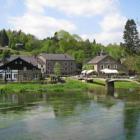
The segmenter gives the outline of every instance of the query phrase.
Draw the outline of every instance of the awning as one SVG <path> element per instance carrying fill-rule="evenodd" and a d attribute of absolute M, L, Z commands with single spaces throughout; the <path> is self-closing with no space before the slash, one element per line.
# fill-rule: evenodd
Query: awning
<path fill-rule="evenodd" d="M 82 74 L 86 74 L 87 70 L 84 70 L 80 73 Z"/>
<path fill-rule="evenodd" d="M 101 70 L 102 73 L 109 74 L 118 74 L 119 73 L 118 70 L 112 69 L 105 69 Z"/>
<path fill-rule="evenodd" d="M 95 71 L 93 70 L 84 70 L 80 73 L 83 74 L 91 74 Z"/>
<path fill-rule="evenodd" d="M 95 70 L 87 70 L 86 74 L 92 74 L 94 71 Z"/>

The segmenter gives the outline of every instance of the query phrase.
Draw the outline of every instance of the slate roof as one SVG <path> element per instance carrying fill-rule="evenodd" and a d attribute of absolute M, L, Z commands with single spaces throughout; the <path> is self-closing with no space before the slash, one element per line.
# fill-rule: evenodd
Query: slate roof
<path fill-rule="evenodd" d="M 61 61 L 65 60 L 66 62 L 66 60 L 68 61 L 72 61 L 76 60 L 67 54 L 50 54 L 44 53 L 40 55 L 45 58 L 47 60 L 56 60 Z"/>
<path fill-rule="evenodd" d="M 7 63 L 4 64 L 0 66 L 0 69 L 6 69 L 4 68 L 9 67 L 14 70 L 17 69 L 15 70 L 19 69 L 17 70 L 22 70 L 23 68 L 23 66 L 26 65 L 28 69 L 34 69 L 32 68 L 38 69 L 38 67 L 37 66 L 32 64 L 31 62 L 27 61 L 21 57 L 12 57 L 8 59 Z M 19 65 L 19 63 L 15 63 L 15 61 L 22 61 L 24 65 L 23 65 Z"/>
<path fill-rule="evenodd" d="M 101 56 L 97 56 L 87 63 L 90 64 L 97 64 L 98 63 L 107 57 L 109 55 L 99 55 Z"/>
<path fill-rule="evenodd" d="M 24 60 L 28 62 L 29 63 L 30 63 L 35 66 L 39 65 L 38 64 L 38 62 L 37 58 L 36 58 L 32 56 L 13 56 L 7 59 L 9 63 L 11 61 L 12 61 L 17 58 L 19 57 Z"/>

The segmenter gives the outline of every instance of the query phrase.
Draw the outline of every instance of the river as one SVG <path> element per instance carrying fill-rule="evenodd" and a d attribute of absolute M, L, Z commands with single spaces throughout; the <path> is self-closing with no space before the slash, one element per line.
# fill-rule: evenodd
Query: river
<path fill-rule="evenodd" d="M 140 90 L 131 90 L 133 89 L 125 90 L 116 90 L 114 96 L 108 96 L 104 94 L 104 89 L 98 89 L 88 93 L 73 92 L 67 93 L 53 93 L 47 94 L 40 93 L 36 94 L 30 93 L 8 94 L 0 94 L 0 140 L 140 140 Z"/>

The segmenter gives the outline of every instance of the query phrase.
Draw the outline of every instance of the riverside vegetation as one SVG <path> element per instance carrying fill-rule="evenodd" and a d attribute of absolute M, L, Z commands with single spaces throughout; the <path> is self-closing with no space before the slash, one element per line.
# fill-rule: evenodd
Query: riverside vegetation
<path fill-rule="evenodd" d="M 90 91 L 94 90 L 98 88 L 105 88 L 105 82 L 104 82 L 100 80 L 94 80 L 94 82 L 92 83 L 87 83 L 76 80 L 75 80 L 68 78 L 67 80 L 66 78 L 66 83 L 60 84 L 62 83 L 54 84 L 46 84 L 28 83 L 11 83 L 0 85 L 0 90 L 7 93 L 14 93 L 31 92 L 35 93 L 46 92 L 62 92 L 79 91 Z M 129 82 L 116 82 L 115 84 L 115 88 L 129 89 L 130 88 L 139 88 L 140 86 L 140 85 L 135 83 Z"/>

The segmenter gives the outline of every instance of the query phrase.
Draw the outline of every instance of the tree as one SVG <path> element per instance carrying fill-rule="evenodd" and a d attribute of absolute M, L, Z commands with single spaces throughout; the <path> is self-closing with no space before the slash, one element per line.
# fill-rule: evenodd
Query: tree
<path fill-rule="evenodd" d="M 86 65 L 83 65 L 82 70 L 94 70 L 94 69 L 93 65 L 88 64 L 84 64 Z"/>
<path fill-rule="evenodd" d="M 114 59 L 119 61 L 120 59 L 125 57 L 126 53 L 125 55 L 125 49 L 119 45 L 115 44 L 109 44 L 106 48 L 106 50 L 105 50 L 110 56 L 114 58 Z"/>
<path fill-rule="evenodd" d="M 3 54 L 2 55 L 2 59 L 3 63 L 6 63 L 7 61 L 7 57 L 8 59 L 11 55 L 11 52 L 8 50 L 4 50 Z"/>
<path fill-rule="evenodd" d="M 126 49 L 126 51 L 130 54 L 138 54 L 136 53 L 140 52 L 140 44 L 139 33 L 138 33 L 136 24 L 134 20 L 132 19 L 130 20 L 128 20 L 125 26 L 123 38 L 124 38 L 124 45 L 123 45 Z"/>
<path fill-rule="evenodd" d="M 9 42 L 9 39 L 7 34 L 5 30 L 2 30 L 0 33 L 0 45 L 3 47 L 8 46 Z"/>
<path fill-rule="evenodd" d="M 138 73 L 140 73 L 140 56 L 135 56 L 137 55 L 133 56 L 130 56 L 126 57 L 124 62 L 123 62 L 125 66 L 126 66 L 129 71 L 134 71 Z"/>
<path fill-rule="evenodd" d="M 61 76 L 61 67 L 60 63 L 56 62 L 54 66 L 54 74 L 57 76 Z"/>

